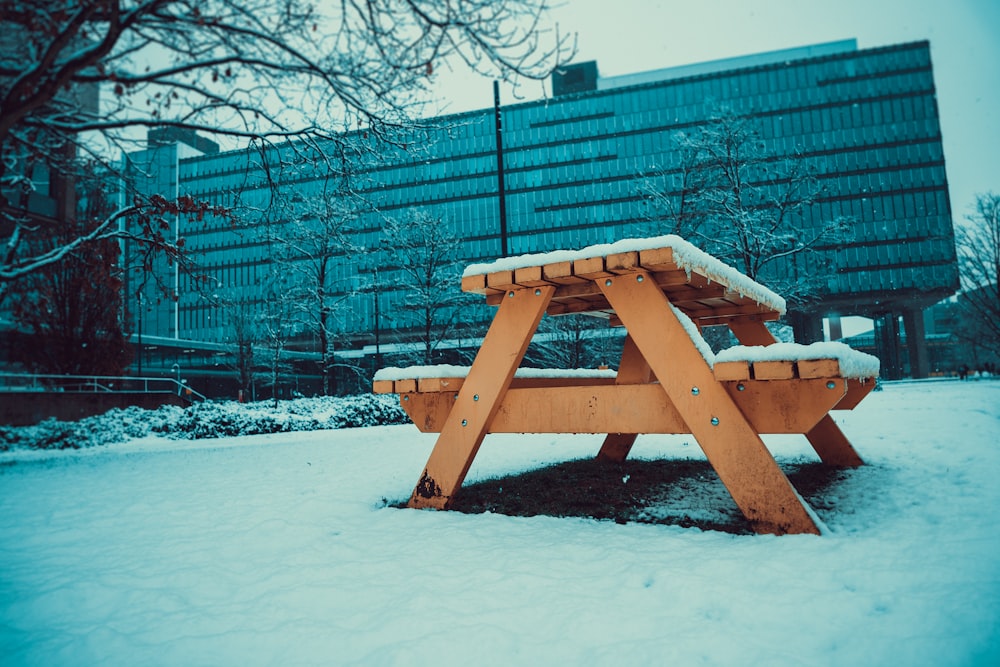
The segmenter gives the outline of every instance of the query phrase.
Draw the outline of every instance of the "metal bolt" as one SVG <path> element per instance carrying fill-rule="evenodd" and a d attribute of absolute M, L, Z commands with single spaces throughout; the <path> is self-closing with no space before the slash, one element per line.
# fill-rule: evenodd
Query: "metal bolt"
<path fill-rule="evenodd" d="M 712 417 L 711 420 L 711 424 L 714 426 L 718 426 L 720 422 L 718 418 L 716 417 Z"/>
<path fill-rule="evenodd" d="M 461 423 L 461 424 L 463 427 L 467 426 L 468 422 L 466 419 L 463 419 Z"/>
<path fill-rule="evenodd" d="M 605 284 L 606 286 L 610 286 L 612 285 L 612 281 L 609 277 L 608 279 L 606 279 Z"/>
<path fill-rule="evenodd" d="M 828 381 L 826 385 L 827 388 L 833 390 L 831 389 L 835 389 L 836 385 L 837 384 L 833 381 Z"/>
<path fill-rule="evenodd" d="M 743 383 L 739 383 L 737 386 L 738 391 L 744 391 L 746 387 L 745 386 Z"/>
<path fill-rule="evenodd" d="M 698 387 L 692 387 L 691 392 L 692 395 L 697 396 L 701 393 Z"/>

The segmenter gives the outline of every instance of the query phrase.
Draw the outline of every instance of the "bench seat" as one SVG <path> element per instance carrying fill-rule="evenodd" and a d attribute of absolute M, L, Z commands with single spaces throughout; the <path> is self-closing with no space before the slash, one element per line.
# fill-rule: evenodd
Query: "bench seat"
<path fill-rule="evenodd" d="M 853 409 L 875 386 L 867 374 L 878 367 L 846 346 L 838 348 L 776 344 L 791 359 L 781 359 L 774 352 L 743 346 L 718 354 L 712 369 L 732 399 L 759 433 L 808 433 L 831 409 Z M 646 433 L 685 433 L 690 431 L 657 381 L 640 384 L 616 384 L 616 371 L 600 369 L 518 369 L 488 432 L 591 433 L 641 432 Z M 372 386 L 375 393 L 399 393 L 402 406 L 422 432 L 440 432 L 470 369 L 462 366 L 421 366 L 406 368 L 389 368 L 379 371 Z"/>
<path fill-rule="evenodd" d="M 378 394 L 450 391 L 457 392 L 462 386 L 470 368 L 466 366 L 442 365 L 432 365 L 401 368 L 391 367 L 376 371 L 373 382 L 373 392 Z M 617 372 L 610 369 L 545 369 L 521 368 L 516 371 L 511 388 L 540 387 L 559 387 L 573 385 L 601 385 L 614 384 Z"/>

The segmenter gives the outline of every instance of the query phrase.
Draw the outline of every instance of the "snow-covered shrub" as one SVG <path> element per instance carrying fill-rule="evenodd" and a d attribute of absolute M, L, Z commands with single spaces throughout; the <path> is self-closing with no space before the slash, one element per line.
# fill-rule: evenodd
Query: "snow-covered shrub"
<path fill-rule="evenodd" d="M 120 429 L 94 428 L 93 417 L 86 421 L 74 422 L 64 422 L 51 418 L 32 426 L 16 427 L 0 427 L 0 450 L 4 451 L 15 448 L 26 447 L 38 449 L 76 449 L 124 441 Z"/>
<path fill-rule="evenodd" d="M 337 403 L 337 412 L 334 417 L 335 422 L 330 428 L 351 428 L 409 423 L 409 418 L 399 405 L 398 398 L 394 395 L 372 394 L 363 394 L 344 397 Z"/>
<path fill-rule="evenodd" d="M 51 449 L 80 448 L 121 442 L 154 434 L 180 439 L 197 439 L 311 430 L 350 428 L 409 423 L 395 396 L 365 394 L 356 396 L 303 398 L 279 402 L 277 410 L 271 401 L 246 404 L 231 401 L 198 403 L 185 408 L 168 404 L 152 411 L 136 407 L 111 410 L 101 415 L 85 418 L 77 422 L 63 422 L 50 419 L 33 426 L 19 427 L 0 426 L 0 451 L 21 447 Z"/>

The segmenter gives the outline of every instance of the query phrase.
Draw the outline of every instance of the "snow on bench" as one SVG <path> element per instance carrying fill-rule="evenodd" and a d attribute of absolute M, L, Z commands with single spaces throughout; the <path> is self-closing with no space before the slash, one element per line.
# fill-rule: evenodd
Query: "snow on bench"
<path fill-rule="evenodd" d="M 471 367 L 450 365 L 431 365 L 401 368 L 391 367 L 378 370 L 373 379 L 373 393 L 397 393 L 443 391 L 457 391 L 468 374 Z M 553 369 L 519 368 L 515 373 L 515 380 L 528 380 L 535 386 L 550 384 L 565 384 L 568 379 L 585 385 L 589 381 L 600 383 L 613 383 L 618 371 L 611 369 Z"/>
<path fill-rule="evenodd" d="M 777 343 L 767 346 L 735 346 L 714 354 L 705 346 L 702 352 L 719 381 L 751 380 L 776 380 L 821 378 L 874 379 L 879 375 L 880 363 L 876 357 L 857 351 L 842 343 L 826 342 L 807 345 L 791 343 Z M 402 368 L 392 367 L 379 370 L 374 376 L 373 389 L 374 393 L 402 393 L 448 391 L 458 391 L 470 371 L 470 366 L 431 365 Z M 609 384 L 614 382 L 617 372 L 612 369 L 548 369 L 520 368 L 515 373 L 515 385 L 550 386 L 597 384 Z"/>
<path fill-rule="evenodd" d="M 841 377 L 851 379 L 873 379 L 879 375 L 880 363 L 877 357 L 857 351 L 842 343 L 834 342 L 821 342 L 807 345 L 792 343 L 777 343 L 766 346 L 735 346 L 721 351 L 714 356 L 714 369 L 716 377 L 721 380 L 739 380 L 752 378 L 757 379 L 779 379 L 825 377 Z"/>

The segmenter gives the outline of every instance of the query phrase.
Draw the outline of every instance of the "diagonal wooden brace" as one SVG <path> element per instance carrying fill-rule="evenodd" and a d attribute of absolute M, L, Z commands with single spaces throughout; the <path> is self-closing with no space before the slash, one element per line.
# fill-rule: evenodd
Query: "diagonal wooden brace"
<path fill-rule="evenodd" d="M 409 502 L 409 507 L 446 509 L 460 488 L 519 365 L 555 290 L 552 285 L 509 291 L 502 301 L 444 425 Z"/>
<path fill-rule="evenodd" d="M 738 506 L 757 532 L 774 533 L 820 533 L 803 503 L 765 446 L 720 382 L 716 380 L 709 364 L 702 356 L 690 335 L 672 309 L 666 297 L 646 272 L 639 273 L 598 280 L 598 284 L 692 434 Z"/>
<path fill-rule="evenodd" d="M 636 346 L 631 336 L 626 336 L 624 343 L 622 355 L 616 380 L 616 384 L 644 384 L 650 381 L 651 372 L 648 364 Z M 625 460 L 637 438 L 637 433 L 608 433 L 596 458 L 601 461 L 619 463 Z"/>
<path fill-rule="evenodd" d="M 824 464 L 842 467 L 858 467 L 865 464 L 848 439 L 831 416 L 827 413 L 805 436 Z M 733 322 L 728 326 L 742 345 L 756 345 L 767 346 L 778 341 L 762 321 Z"/>

